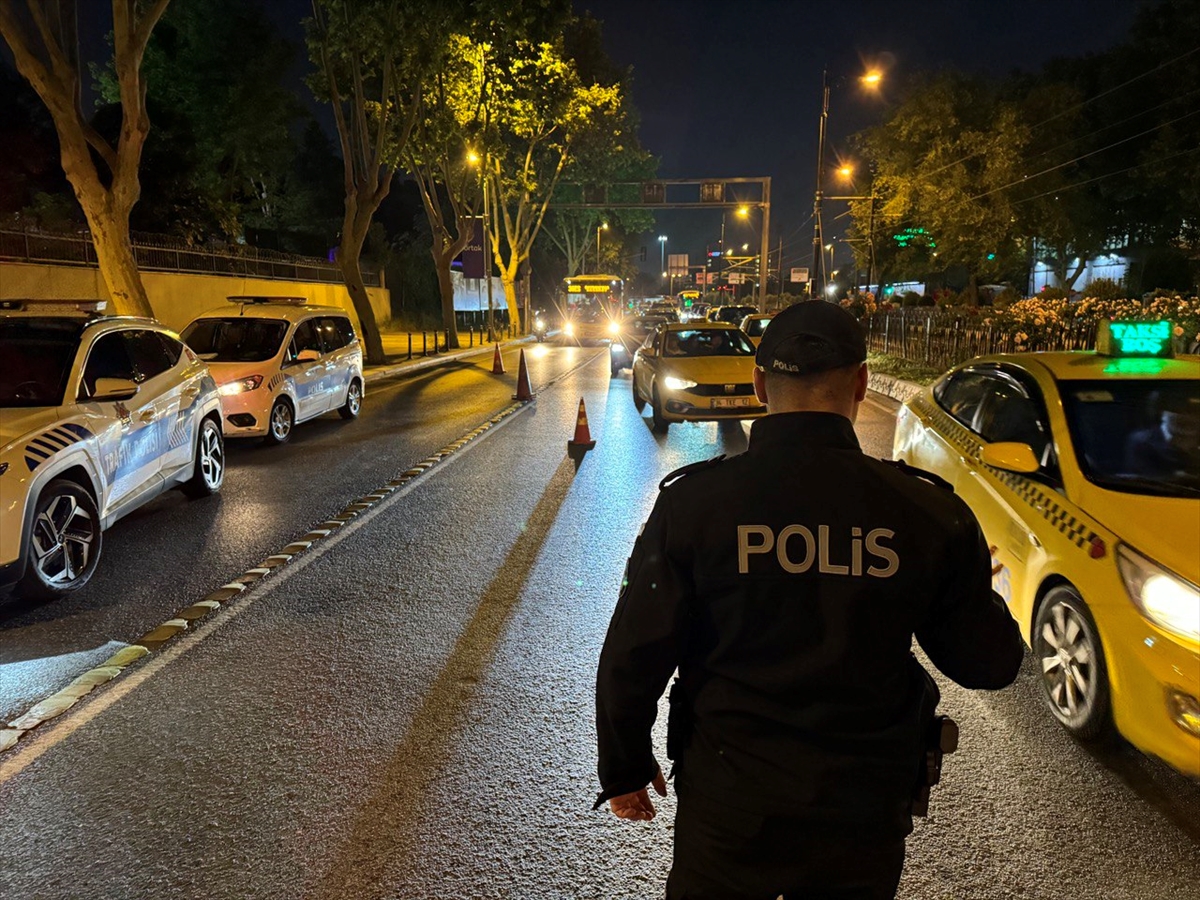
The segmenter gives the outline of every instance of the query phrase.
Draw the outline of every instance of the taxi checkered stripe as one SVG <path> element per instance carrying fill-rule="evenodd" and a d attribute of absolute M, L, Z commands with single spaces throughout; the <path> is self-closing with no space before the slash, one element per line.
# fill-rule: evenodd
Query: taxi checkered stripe
<path fill-rule="evenodd" d="M 1091 528 L 1058 502 L 1056 494 L 1043 490 L 1036 482 L 1016 474 L 988 467 L 990 471 L 1026 504 L 1032 508 L 1081 549 L 1087 548 L 1099 536 Z M 916 411 L 934 421 L 937 428 L 953 444 L 976 461 L 980 462 L 982 444 L 977 437 L 939 407 L 922 395 L 912 401 L 912 406 Z"/>

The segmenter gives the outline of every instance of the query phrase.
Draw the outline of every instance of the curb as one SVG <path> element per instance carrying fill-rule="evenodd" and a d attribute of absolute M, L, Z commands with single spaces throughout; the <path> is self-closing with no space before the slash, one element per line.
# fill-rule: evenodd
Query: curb
<path fill-rule="evenodd" d="M 884 395 L 901 402 L 906 401 L 925 390 L 925 386 L 884 374 L 871 372 L 868 379 L 868 388 L 872 391 Z"/>
<path fill-rule="evenodd" d="M 188 605 L 171 618 L 121 649 L 99 665 L 78 676 L 66 687 L 36 703 L 21 715 L 6 723 L 0 720 L 0 754 L 12 751 L 28 732 L 65 712 L 97 688 L 115 679 L 135 663 L 159 650 L 168 642 L 202 624 L 200 620 L 217 611 L 260 581 L 288 565 L 291 561 L 369 510 L 505 420 L 529 405 L 531 401 L 511 403 L 477 427 L 389 480 L 380 487 L 347 504 L 342 511 L 311 528 L 302 536 L 229 582 Z"/>
<path fill-rule="evenodd" d="M 367 384 L 397 375 L 417 372 L 443 364 L 483 353 L 492 353 L 495 345 L 486 345 L 440 353 L 435 355 L 388 365 L 368 368 L 364 370 L 364 379 Z M 502 352 L 506 346 L 526 343 L 533 339 L 532 335 L 522 338 L 500 343 Z"/>

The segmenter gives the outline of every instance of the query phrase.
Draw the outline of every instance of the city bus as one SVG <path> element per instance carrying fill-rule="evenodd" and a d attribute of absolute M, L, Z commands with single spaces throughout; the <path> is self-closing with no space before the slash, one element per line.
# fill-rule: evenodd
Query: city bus
<path fill-rule="evenodd" d="M 571 276 L 563 280 L 561 292 L 561 305 L 564 321 L 564 334 L 580 341 L 596 341 L 609 339 L 615 330 L 615 324 L 620 322 L 625 310 L 624 282 L 619 276 L 606 274 Z"/>

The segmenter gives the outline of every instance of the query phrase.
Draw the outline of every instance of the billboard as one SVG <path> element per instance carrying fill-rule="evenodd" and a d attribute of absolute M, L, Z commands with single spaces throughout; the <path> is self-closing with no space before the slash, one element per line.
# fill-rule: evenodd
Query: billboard
<path fill-rule="evenodd" d="M 790 269 L 790 282 L 795 283 L 807 283 L 809 280 L 809 269 L 807 268 L 794 267 Z"/>
<path fill-rule="evenodd" d="M 689 266 L 689 258 L 688 254 L 668 254 L 667 259 L 667 275 L 675 277 L 684 277 L 688 274 Z"/>
<path fill-rule="evenodd" d="M 464 277 L 470 279 L 483 279 L 485 274 L 483 221 L 481 217 L 475 217 L 472 236 L 460 255 L 462 270 Z"/>

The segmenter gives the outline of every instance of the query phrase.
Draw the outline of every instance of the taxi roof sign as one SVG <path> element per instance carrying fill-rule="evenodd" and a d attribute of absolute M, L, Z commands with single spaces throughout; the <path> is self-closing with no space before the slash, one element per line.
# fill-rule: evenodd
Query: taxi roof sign
<path fill-rule="evenodd" d="M 1105 356 L 1127 358 L 1174 358 L 1172 323 L 1166 320 L 1152 321 L 1121 321 L 1101 320 L 1098 327 L 1096 346 L 1096 353 Z"/>

